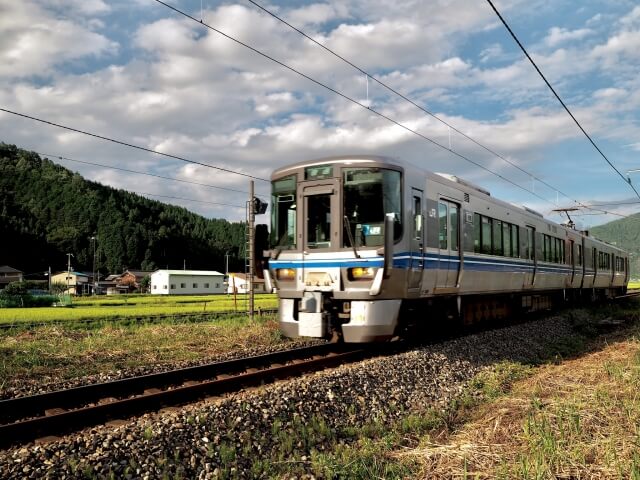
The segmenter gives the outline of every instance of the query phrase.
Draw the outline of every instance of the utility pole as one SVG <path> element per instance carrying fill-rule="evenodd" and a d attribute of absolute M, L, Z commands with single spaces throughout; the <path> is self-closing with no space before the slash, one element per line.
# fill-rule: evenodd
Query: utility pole
<path fill-rule="evenodd" d="M 250 320 L 254 321 L 254 287 L 253 289 L 255 266 L 255 257 L 254 253 L 255 247 L 255 229 L 254 188 L 254 181 L 250 180 L 250 187 L 249 212 L 249 269 L 247 281 L 249 290 L 249 304 Z"/>
<path fill-rule="evenodd" d="M 48 289 L 50 295 L 51 293 L 51 268 L 49 265 L 48 270 Z"/>
<path fill-rule="evenodd" d="M 66 279 L 67 281 L 67 293 L 69 296 L 69 302 L 71 303 L 70 283 L 70 270 L 71 272 L 70 258 L 75 255 L 71 253 L 67 253 L 68 261 L 68 266 Z M 77 282 L 76 285 L 77 287 Z"/>
<path fill-rule="evenodd" d="M 93 269 L 92 273 L 93 277 L 93 295 L 96 295 L 97 291 L 96 270 L 96 242 L 97 238 L 95 235 L 91 237 L 90 238 L 93 244 Z"/>

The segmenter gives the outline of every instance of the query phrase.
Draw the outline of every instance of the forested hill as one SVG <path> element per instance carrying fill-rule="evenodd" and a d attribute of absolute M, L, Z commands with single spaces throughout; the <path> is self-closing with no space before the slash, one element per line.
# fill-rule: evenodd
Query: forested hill
<path fill-rule="evenodd" d="M 616 220 L 600 226 L 594 227 L 590 230 L 590 234 L 599 239 L 613 244 L 631 253 L 630 263 L 631 265 L 631 274 L 633 278 L 640 278 L 640 213 L 626 218 Z"/>
<path fill-rule="evenodd" d="M 172 206 L 86 180 L 79 175 L 36 154 L 0 142 L 0 265 L 8 265 L 26 272 L 42 272 L 50 265 L 54 271 L 66 269 L 67 252 L 73 254 L 72 266 L 79 271 L 91 271 L 93 264 L 93 248 L 91 237 L 97 236 L 96 264 L 102 273 L 119 273 L 125 269 L 182 268 L 185 260 L 187 268 L 225 270 L 225 252 L 230 251 L 229 269 L 236 270 L 244 263 L 237 258 L 244 258 L 245 223 L 231 223 L 225 220 L 208 219 L 180 207 Z"/>

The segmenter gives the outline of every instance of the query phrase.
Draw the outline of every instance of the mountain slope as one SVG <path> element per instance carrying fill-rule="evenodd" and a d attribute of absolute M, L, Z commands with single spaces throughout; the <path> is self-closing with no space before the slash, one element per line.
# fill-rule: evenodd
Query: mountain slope
<path fill-rule="evenodd" d="M 72 264 L 76 270 L 91 271 L 93 263 L 93 245 L 90 237 L 96 235 L 96 264 L 102 272 L 118 273 L 124 269 L 182 268 L 185 260 L 188 268 L 224 270 L 224 253 L 230 251 L 230 269 L 241 268 L 244 251 L 245 225 L 224 220 L 208 219 L 180 207 L 163 204 L 123 190 L 119 190 L 83 179 L 80 175 L 39 156 L 11 145 L 0 143 L 0 265 L 6 264 L 27 272 L 41 272 L 50 266 L 55 270 L 66 269 L 66 253 L 74 253 Z"/>
<path fill-rule="evenodd" d="M 616 220 L 600 226 L 595 227 L 590 230 L 590 234 L 599 239 L 614 244 L 630 253 L 631 278 L 640 278 L 640 213 L 626 218 Z"/>

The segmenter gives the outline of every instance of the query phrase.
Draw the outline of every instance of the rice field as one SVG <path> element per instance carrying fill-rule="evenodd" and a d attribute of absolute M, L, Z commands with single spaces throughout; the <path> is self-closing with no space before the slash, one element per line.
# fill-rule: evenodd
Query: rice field
<path fill-rule="evenodd" d="M 87 297 L 74 299 L 71 307 L 17 308 L 0 309 L 0 323 L 30 322 L 93 319 L 109 319 L 133 317 L 166 315 L 210 312 L 245 311 L 248 301 L 245 295 L 237 295 L 235 302 L 233 296 L 221 295 L 191 296 L 127 295 L 107 297 Z M 255 298 L 255 308 L 270 309 L 277 308 L 278 302 L 275 294 L 257 294 Z"/>

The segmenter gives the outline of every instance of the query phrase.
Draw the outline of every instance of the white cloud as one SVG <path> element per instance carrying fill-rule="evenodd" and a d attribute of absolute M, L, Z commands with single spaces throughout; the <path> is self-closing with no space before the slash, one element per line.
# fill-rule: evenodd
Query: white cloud
<path fill-rule="evenodd" d="M 593 31 L 589 29 L 568 30 L 563 28 L 553 27 L 549 31 L 548 36 L 544 39 L 544 43 L 550 47 L 554 47 L 562 43 L 565 43 L 569 41 L 580 40 L 588 36 L 593 34 Z"/>
<path fill-rule="evenodd" d="M 36 3 L 25 1 L 0 3 L 0 77 L 17 78 L 35 75 L 50 75 L 54 67 L 66 62 L 90 56 L 100 56 L 112 54 L 117 50 L 118 44 L 99 34 L 95 33 L 80 24 L 68 19 L 57 18 L 53 13 L 42 8 Z"/>

